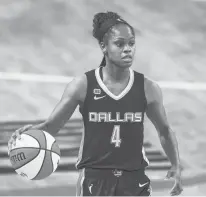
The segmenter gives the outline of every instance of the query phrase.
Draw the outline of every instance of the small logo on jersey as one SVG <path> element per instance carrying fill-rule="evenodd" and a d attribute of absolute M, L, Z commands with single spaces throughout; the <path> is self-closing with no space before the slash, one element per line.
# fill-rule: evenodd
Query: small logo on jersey
<path fill-rule="evenodd" d="M 94 99 L 94 100 L 98 100 L 103 98 L 107 96 L 106 95 L 99 97 L 98 98 L 95 94 Z"/>
<path fill-rule="evenodd" d="M 93 185 L 92 183 L 89 187 L 89 190 L 92 195 L 92 190 L 91 190 L 93 186 Z"/>
<path fill-rule="evenodd" d="M 139 187 L 142 187 L 148 184 L 150 182 L 145 182 L 147 183 L 141 184 L 139 182 Z"/>
<path fill-rule="evenodd" d="M 99 89 L 94 89 L 93 92 L 95 94 L 101 94 L 101 90 Z"/>
<path fill-rule="evenodd" d="M 118 177 L 122 176 L 122 171 L 120 170 L 116 170 L 115 168 L 114 172 L 113 170 L 114 176 Z"/>

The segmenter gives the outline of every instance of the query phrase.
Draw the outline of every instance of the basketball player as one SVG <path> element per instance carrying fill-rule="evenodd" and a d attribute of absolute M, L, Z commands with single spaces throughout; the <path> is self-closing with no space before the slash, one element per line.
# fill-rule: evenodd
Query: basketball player
<path fill-rule="evenodd" d="M 172 166 L 166 177 L 175 179 L 175 184 L 170 195 L 179 195 L 182 191 L 180 163 L 176 138 L 168 123 L 163 103 L 163 99 L 161 91 L 158 85 L 141 74 L 135 71 L 130 68 L 132 64 L 135 52 L 135 32 L 132 26 L 122 19 L 118 14 L 111 12 L 106 13 L 99 13 L 94 16 L 93 25 L 93 35 L 98 41 L 104 55 L 103 60 L 99 68 L 86 72 L 85 75 L 78 77 L 68 84 L 60 101 L 46 121 L 36 126 L 28 125 L 16 131 L 12 136 L 9 142 L 9 146 L 14 143 L 16 138 L 20 138 L 20 133 L 32 128 L 44 130 L 55 136 L 72 115 L 78 104 L 84 121 L 84 131 L 80 148 L 78 161 L 76 166 L 80 173 L 79 179 L 77 185 L 77 195 L 88 196 L 147 196 L 151 195 L 150 179 L 145 175 L 145 169 L 149 163 L 145 155 L 143 147 L 143 126 L 145 113 L 157 129 L 162 146 L 170 161 Z"/>

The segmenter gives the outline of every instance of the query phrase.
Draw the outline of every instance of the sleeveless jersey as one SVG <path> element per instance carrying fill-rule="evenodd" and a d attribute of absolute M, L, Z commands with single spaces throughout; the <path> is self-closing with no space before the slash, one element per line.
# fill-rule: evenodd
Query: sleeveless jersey
<path fill-rule="evenodd" d="M 76 169 L 89 168 L 112 169 L 126 170 L 130 171 L 144 168 L 148 166 L 149 162 L 146 157 L 143 146 L 144 116 L 146 108 L 146 99 L 144 89 L 144 75 L 130 69 L 130 78 L 127 86 L 118 96 L 114 95 L 104 84 L 100 76 L 100 68 L 86 72 L 87 80 L 87 91 L 85 100 L 83 106 L 80 107 L 80 113 L 82 114 L 84 125 L 84 132 L 82 136 L 82 140 L 79 151 L 79 156 L 76 165 Z"/>

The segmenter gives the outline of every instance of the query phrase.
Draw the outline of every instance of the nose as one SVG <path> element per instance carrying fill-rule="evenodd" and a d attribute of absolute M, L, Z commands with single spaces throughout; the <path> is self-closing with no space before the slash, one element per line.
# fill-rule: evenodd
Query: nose
<path fill-rule="evenodd" d="M 132 52 L 131 51 L 131 47 L 129 45 L 125 45 L 123 52 L 126 53 Z"/>

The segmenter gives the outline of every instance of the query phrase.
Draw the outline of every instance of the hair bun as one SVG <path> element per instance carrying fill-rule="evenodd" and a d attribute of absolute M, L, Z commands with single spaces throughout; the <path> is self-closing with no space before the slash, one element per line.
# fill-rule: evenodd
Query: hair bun
<path fill-rule="evenodd" d="M 107 21 L 108 20 L 121 18 L 117 13 L 111 12 L 108 12 L 104 13 L 98 13 L 94 15 L 93 24 L 93 35 L 95 38 L 99 40 L 100 39 L 98 35 L 98 32 L 103 23 Z"/>
<path fill-rule="evenodd" d="M 93 27 L 99 28 L 104 21 L 105 15 L 105 13 L 99 13 L 95 14 L 93 21 Z"/>

